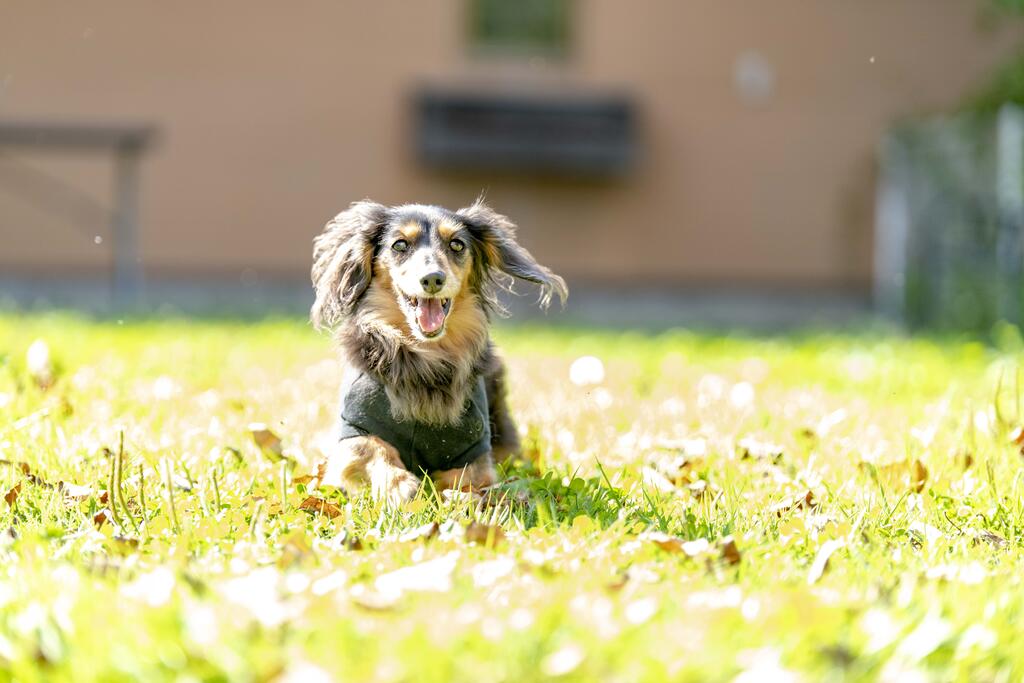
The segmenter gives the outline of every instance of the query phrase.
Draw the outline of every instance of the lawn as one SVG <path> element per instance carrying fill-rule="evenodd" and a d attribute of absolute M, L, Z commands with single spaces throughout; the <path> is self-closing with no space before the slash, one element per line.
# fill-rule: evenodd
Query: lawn
<path fill-rule="evenodd" d="M 504 483 L 482 498 L 427 492 L 403 509 L 383 509 L 364 496 L 314 488 L 317 458 L 331 428 L 340 376 L 330 341 L 296 319 L 259 322 L 104 321 L 54 315 L 0 317 L 0 518 L 0 671 L 6 680 L 530 681 L 541 680 L 1019 680 L 1024 673 L 1024 649 L 1019 647 L 1024 598 L 1020 566 L 1024 521 L 1021 490 L 1019 335 L 1004 329 L 998 349 L 974 342 L 821 334 L 759 339 L 676 332 L 655 335 L 505 325 L 495 332 L 511 367 L 511 402 L 523 435 L 526 460 L 506 469 Z"/>

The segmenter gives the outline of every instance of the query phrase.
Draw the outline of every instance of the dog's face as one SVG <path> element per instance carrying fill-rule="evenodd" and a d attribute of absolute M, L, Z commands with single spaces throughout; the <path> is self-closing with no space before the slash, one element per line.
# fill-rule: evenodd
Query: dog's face
<path fill-rule="evenodd" d="M 445 334 L 447 321 L 460 296 L 468 286 L 474 259 L 473 239 L 465 225 L 449 212 L 433 207 L 402 207 L 394 211 L 378 248 L 377 265 L 386 270 L 399 307 L 406 317 L 409 328 L 417 338 L 426 340 L 437 339 Z"/>
<path fill-rule="evenodd" d="M 334 218 L 315 241 L 312 277 L 317 296 L 310 315 L 316 327 L 332 326 L 352 315 L 363 305 L 377 306 L 379 317 L 387 320 L 400 314 L 411 334 L 421 341 L 440 340 L 456 317 L 453 312 L 460 306 L 479 306 L 486 311 L 499 308 L 494 289 L 508 286 L 514 277 L 540 285 L 542 305 L 546 305 L 554 294 L 564 301 L 567 292 L 564 280 L 536 262 L 515 240 L 515 225 L 480 202 L 456 211 L 425 205 L 384 206 L 367 201 L 357 203 Z"/>

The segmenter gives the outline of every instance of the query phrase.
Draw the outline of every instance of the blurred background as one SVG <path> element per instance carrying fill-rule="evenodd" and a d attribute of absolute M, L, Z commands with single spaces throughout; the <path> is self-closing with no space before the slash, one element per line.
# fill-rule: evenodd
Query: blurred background
<path fill-rule="evenodd" d="M 521 243 L 570 282 L 570 306 L 550 319 L 644 325 L 702 324 L 762 328 L 848 323 L 880 316 L 911 326 L 987 330 L 999 318 L 1020 323 L 1024 185 L 1023 26 L 1013 0 L 778 0 L 769 4 L 716 0 L 456 0 L 280 3 L 5 0 L 0 9 L 0 298 L 3 306 L 230 313 L 301 312 L 309 306 L 311 241 L 329 218 L 356 199 L 465 206 L 483 191 L 492 205 L 519 222 Z"/>

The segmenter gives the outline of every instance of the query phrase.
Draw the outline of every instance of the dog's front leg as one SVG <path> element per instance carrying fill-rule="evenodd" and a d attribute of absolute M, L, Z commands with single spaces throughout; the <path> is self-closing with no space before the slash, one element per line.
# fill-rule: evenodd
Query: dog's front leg
<path fill-rule="evenodd" d="M 415 498 L 421 484 L 420 479 L 405 469 L 398 452 L 392 445 L 375 436 L 346 438 L 340 441 L 333 453 L 328 455 L 321 484 L 340 487 L 352 493 L 369 484 L 373 498 L 396 504 Z"/>
<path fill-rule="evenodd" d="M 437 490 L 453 489 L 467 491 L 474 491 L 491 486 L 495 483 L 497 477 L 492 455 L 489 451 L 464 467 L 430 473 Z"/>

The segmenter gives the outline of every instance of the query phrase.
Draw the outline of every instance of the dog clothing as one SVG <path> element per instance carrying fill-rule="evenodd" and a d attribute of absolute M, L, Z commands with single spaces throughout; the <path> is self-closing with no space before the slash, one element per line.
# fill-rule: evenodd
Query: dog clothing
<path fill-rule="evenodd" d="M 436 425 L 410 420 L 398 420 L 391 413 L 390 401 L 382 383 L 367 373 L 360 373 L 344 383 L 342 390 L 339 440 L 360 436 L 377 436 L 397 449 L 404 465 L 411 472 L 429 472 L 463 467 L 491 449 L 491 433 L 487 398 L 483 377 L 479 378 L 458 420 L 451 424 Z"/>

